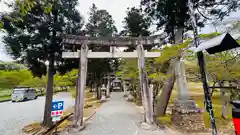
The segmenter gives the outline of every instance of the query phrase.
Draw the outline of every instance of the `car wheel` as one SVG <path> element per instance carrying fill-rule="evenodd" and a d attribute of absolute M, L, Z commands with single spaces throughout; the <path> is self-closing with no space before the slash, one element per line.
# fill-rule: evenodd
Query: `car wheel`
<path fill-rule="evenodd" d="M 15 101 L 12 100 L 13 104 Z"/>
<path fill-rule="evenodd" d="M 27 101 L 27 100 L 26 96 L 23 101 Z"/>
<path fill-rule="evenodd" d="M 36 95 L 34 99 L 37 99 L 39 97 L 37 96 Z"/>

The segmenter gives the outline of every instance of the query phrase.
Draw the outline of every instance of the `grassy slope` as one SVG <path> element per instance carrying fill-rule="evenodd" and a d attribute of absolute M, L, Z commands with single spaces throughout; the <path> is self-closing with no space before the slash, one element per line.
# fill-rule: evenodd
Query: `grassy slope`
<path fill-rule="evenodd" d="M 0 101 L 9 100 L 11 99 L 11 91 L 6 89 L 7 90 L 3 89 L 0 88 Z"/>

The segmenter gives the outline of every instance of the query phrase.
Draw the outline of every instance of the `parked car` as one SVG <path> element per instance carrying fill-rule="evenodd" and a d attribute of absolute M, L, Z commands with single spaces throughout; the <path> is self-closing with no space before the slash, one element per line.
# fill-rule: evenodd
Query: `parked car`
<path fill-rule="evenodd" d="M 23 101 L 35 99 L 37 99 L 37 93 L 35 89 L 28 87 L 15 87 L 12 92 L 11 99 L 12 102 Z"/>

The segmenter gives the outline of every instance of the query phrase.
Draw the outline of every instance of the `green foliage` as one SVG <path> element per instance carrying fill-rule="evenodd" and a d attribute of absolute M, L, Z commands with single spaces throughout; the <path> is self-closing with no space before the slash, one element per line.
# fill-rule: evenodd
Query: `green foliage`
<path fill-rule="evenodd" d="M 210 39 L 220 35 L 222 34 L 217 32 L 211 32 L 213 33 L 205 34 L 199 34 L 199 38 L 204 39 Z"/>
<path fill-rule="evenodd" d="M 234 32 L 232 31 L 239 33 L 240 31 L 240 21 L 239 20 L 235 20 L 233 21 L 229 22 L 231 23 L 224 24 L 224 28 L 225 28 L 224 32 Z"/>
<path fill-rule="evenodd" d="M 119 68 L 120 69 L 117 73 L 117 76 L 121 76 L 124 79 L 138 80 L 138 65 L 137 61 L 138 63 L 137 59 L 133 59 L 135 58 L 131 59 L 124 59 L 123 62 L 122 60 L 120 65 Z"/>
<path fill-rule="evenodd" d="M 86 25 L 86 30 L 88 35 L 96 37 L 96 36 L 111 37 L 114 35 L 116 35 L 117 29 L 114 24 L 114 20 L 113 20 L 111 15 L 106 10 L 102 9 L 98 9 L 95 4 L 93 4 L 90 10 L 90 14 L 89 21 Z"/>
<path fill-rule="evenodd" d="M 208 78 L 209 81 L 214 83 L 221 84 L 221 82 L 225 82 L 225 83 L 221 85 L 229 86 L 228 83 L 234 81 L 232 82 L 236 81 L 238 82 L 240 78 L 240 66 L 239 55 L 235 52 L 230 51 L 226 51 L 224 52 L 218 53 L 213 55 L 205 54 L 206 67 L 206 71 Z M 201 81 L 199 70 L 199 68 L 196 60 L 194 61 L 188 61 L 186 64 L 187 72 L 189 79 L 196 81 Z M 240 96 L 238 90 L 232 89 L 227 89 L 230 91 L 228 91 L 231 95 L 231 99 L 239 99 Z"/>
<path fill-rule="evenodd" d="M 22 83 L 19 84 L 22 86 L 24 86 L 36 88 L 46 88 L 47 80 L 47 79 L 44 75 L 42 78 L 34 77 L 32 77 L 29 79 L 24 80 Z"/>
<path fill-rule="evenodd" d="M 0 71 L 0 88 L 12 88 L 18 85 L 25 80 L 27 80 L 31 78 L 31 73 L 26 70 L 21 70 L 17 71 Z"/>
<path fill-rule="evenodd" d="M 43 78 L 34 77 L 31 72 L 25 69 L 20 69 L 22 70 L 16 70 L 10 71 L 4 70 L 0 70 L 0 89 L 10 89 L 16 86 L 24 86 L 36 88 L 45 89 L 46 87 L 47 81 L 47 77 L 45 76 L 41 77 Z M 72 71 L 65 73 L 67 74 L 62 75 L 58 73 L 54 76 L 55 82 L 55 87 L 60 87 L 65 86 L 63 87 L 70 86 L 75 86 L 78 74 L 78 71 L 76 70 L 72 70 Z"/>
<path fill-rule="evenodd" d="M 75 69 L 71 71 L 66 73 L 67 74 L 61 75 L 58 73 L 54 76 L 55 84 L 55 86 L 58 86 L 62 87 L 67 86 L 75 86 L 76 84 L 77 79 L 78 75 L 78 70 Z"/>
<path fill-rule="evenodd" d="M 240 40 L 235 40 L 239 43 L 237 44 L 240 44 Z"/>
<path fill-rule="evenodd" d="M 182 54 L 184 50 L 183 49 L 187 47 L 191 42 L 191 40 L 189 39 L 184 42 L 180 44 L 176 45 L 167 46 L 163 48 L 160 52 L 161 52 L 161 56 L 157 58 L 156 59 L 157 62 L 159 63 L 163 63 L 163 62 L 171 60 L 172 58 L 181 57 Z"/>
<path fill-rule="evenodd" d="M 148 78 L 158 82 L 162 84 L 166 78 L 167 78 L 172 75 L 167 74 L 167 70 L 169 66 L 169 61 L 173 58 L 175 58 L 180 57 L 185 48 L 191 43 L 191 40 L 186 40 L 186 41 L 178 45 L 172 46 L 167 46 L 162 49 L 163 50 L 154 49 L 151 51 L 157 51 L 161 53 L 161 56 L 157 58 L 152 59 L 146 59 L 146 68 L 148 76 Z M 119 76 L 125 79 L 130 79 L 131 81 L 131 83 L 138 84 L 139 82 L 138 78 L 139 78 L 138 66 L 138 62 L 137 59 L 125 59 L 121 61 L 118 72 L 117 71 L 117 76 Z"/>
<path fill-rule="evenodd" d="M 0 70 L 18 70 L 26 68 L 25 67 L 24 65 L 19 64 L 11 62 L 0 62 Z"/>
<path fill-rule="evenodd" d="M 225 81 L 238 80 L 240 77 L 240 72 L 239 63 L 240 65 L 239 57 L 237 54 L 230 51 L 225 51 L 227 52 L 223 52 L 212 55 L 205 54 L 206 66 L 206 68 L 208 76 L 213 82 L 217 82 L 225 80 Z M 188 74 L 197 75 L 199 80 L 199 69 L 196 60 L 194 61 L 192 61 L 187 64 L 187 68 Z"/>
<path fill-rule="evenodd" d="M 149 77 L 149 78 L 154 80 L 155 81 L 159 81 L 157 82 L 163 83 L 165 79 L 166 79 L 170 76 L 172 76 L 171 74 L 167 74 L 167 70 L 170 64 L 170 60 L 174 58 L 179 58 L 181 57 L 184 50 L 191 42 L 191 40 L 189 39 L 182 43 L 177 45 L 173 45 L 164 47 L 161 51 L 160 49 L 161 56 L 157 58 L 151 59 L 153 60 L 148 59 L 147 62 L 147 69 Z M 153 51 L 158 51 L 156 50 L 155 50 Z"/>
<path fill-rule="evenodd" d="M 0 21 L 0 30 L 3 28 L 4 24 L 4 23 Z"/>
<path fill-rule="evenodd" d="M 114 21 L 112 17 L 106 10 L 102 9 L 98 9 L 94 3 L 90 9 L 90 16 L 87 24 L 86 25 L 86 33 L 88 36 L 99 37 L 112 37 L 116 35 L 117 34 L 117 30 L 115 24 L 114 26 Z M 88 72 L 93 73 L 93 75 L 96 75 L 93 78 L 95 82 L 99 83 L 102 75 L 105 73 L 112 72 L 114 68 L 114 64 L 113 60 L 107 59 L 89 59 L 88 70 Z M 105 51 L 109 51 L 109 47 L 102 47 L 90 46 L 89 50 L 90 49 L 94 51 L 101 51 L 99 52 Z"/>
<path fill-rule="evenodd" d="M 157 24 L 158 28 L 162 28 L 163 29 L 168 33 L 170 34 L 171 39 L 173 39 L 174 35 L 174 30 L 175 30 L 179 28 L 183 28 L 186 30 L 191 30 L 192 28 L 191 24 L 189 23 L 190 21 L 190 16 L 188 4 L 189 0 L 180 1 L 182 0 L 141 0 L 141 5 L 144 10 L 149 17 Z M 229 15 L 230 14 L 228 13 L 235 12 L 235 10 L 239 8 L 240 4 L 237 0 L 220 0 L 222 1 L 216 0 L 192 0 L 189 2 L 193 2 L 194 11 L 196 19 L 197 25 L 200 27 L 204 27 L 204 24 L 208 22 L 209 20 L 213 21 L 214 20 L 220 20 Z M 224 6 L 226 8 L 221 8 Z M 214 6 L 217 5 L 219 6 Z"/>
<path fill-rule="evenodd" d="M 25 15 L 36 5 L 36 2 L 32 0 L 16 0 L 16 4 L 19 6 L 20 15 L 24 16 Z"/>
<path fill-rule="evenodd" d="M 5 16 L 2 20 L 4 23 L 4 29 L 8 35 L 4 37 L 4 42 L 6 46 L 8 53 L 13 56 L 14 59 L 17 59 L 27 64 L 29 69 L 33 72 L 33 74 L 39 77 L 46 74 L 47 69 L 45 63 L 47 61 L 56 61 L 56 67 L 51 67 L 51 69 L 58 69 L 63 71 L 66 69 L 61 67 L 66 67 L 65 64 L 68 64 L 61 58 L 62 46 L 62 39 L 61 35 L 67 32 L 66 30 L 71 28 L 73 30 L 71 32 L 75 34 L 79 33 L 81 28 L 83 24 L 83 20 L 79 13 L 75 8 L 77 4 L 77 0 L 74 0 L 70 2 L 63 0 L 52 0 L 48 1 L 42 0 L 39 2 L 28 0 L 23 1 L 19 0 L 13 4 L 13 11 L 9 13 L 4 13 L 3 16 Z M 7 17 L 13 18 L 17 17 L 21 19 L 21 21 L 12 21 L 6 18 Z M 45 12 L 44 8 L 47 8 L 47 12 Z M 21 10 L 22 8 L 27 9 L 25 10 Z M 26 54 L 22 55 L 24 51 Z"/>
<path fill-rule="evenodd" d="M 206 66 L 208 77 L 211 80 L 209 81 L 218 82 L 224 80 L 229 81 L 233 80 L 237 80 L 239 77 L 240 69 L 238 68 L 240 63 L 239 62 L 239 56 L 237 52 L 231 51 L 226 51 L 224 52 L 218 53 L 213 55 L 205 54 L 204 53 L 205 56 Z M 186 62 L 187 74 L 192 77 L 193 79 L 195 75 L 195 80 L 200 80 L 199 67 L 198 69 L 197 60 L 196 54 L 191 51 L 187 50 L 189 51 L 185 51 L 186 57 Z M 212 32 L 214 33 L 204 34 L 200 34 L 199 37 L 205 39 L 210 39 L 217 36 L 221 34 L 222 33 Z"/>
<path fill-rule="evenodd" d="M 213 77 L 214 76 L 217 80 L 230 80 L 239 79 L 240 75 L 240 71 L 239 64 L 240 64 L 239 57 L 235 57 L 237 56 L 231 52 L 227 51 L 228 52 L 224 52 L 216 54 L 213 56 L 209 56 L 208 54 L 206 58 L 208 62 L 207 69 L 208 69 L 208 73 L 209 71 Z M 215 62 L 212 62 L 213 61 Z"/>
<path fill-rule="evenodd" d="M 127 36 L 135 37 L 144 36 L 149 36 L 150 34 L 149 27 L 150 29 L 151 19 L 149 18 L 144 16 L 144 15 L 141 9 L 138 9 L 134 7 L 130 8 L 128 8 L 127 15 L 124 19 L 124 30 L 120 32 L 120 35 Z"/>
<path fill-rule="evenodd" d="M 2 17 L 6 19 L 10 22 L 16 22 L 23 21 L 22 18 L 23 17 L 29 13 L 37 4 L 38 3 L 34 0 L 14 0 L 13 3 L 8 5 L 10 7 L 14 7 L 17 12 L 21 13 L 17 16 L 13 16 L 1 15 Z M 41 0 L 41 3 L 44 3 L 42 7 L 41 5 L 41 9 L 46 13 L 50 13 L 52 10 L 52 4 L 50 4 L 49 0 Z M 4 29 L 4 22 L 2 19 L 0 22 L 0 30 L 3 29 Z M 0 0 L 0 2 L 4 3 L 5 2 L 7 1 L 5 0 Z"/>

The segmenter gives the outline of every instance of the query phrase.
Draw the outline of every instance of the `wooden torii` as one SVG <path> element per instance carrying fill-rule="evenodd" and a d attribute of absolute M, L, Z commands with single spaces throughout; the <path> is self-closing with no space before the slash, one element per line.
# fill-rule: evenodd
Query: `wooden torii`
<path fill-rule="evenodd" d="M 79 58 L 80 60 L 78 79 L 76 94 L 75 105 L 74 115 L 74 119 L 73 123 L 76 127 L 83 126 L 83 120 L 84 98 L 84 90 L 86 85 L 87 67 L 88 58 L 138 58 L 138 62 L 140 85 L 143 105 L 145 114 L 144 117 L 144 121 L 148 124 L 153 124 L 153 109 L 151 103 L 151 95 L 149 90 L 147 78 L 147 74 L 145 68 L 145 57 L 150 58 L 160 57 L 160 52 L 150 52 L 144 51 L 143 46 L 151 46 L 162 45 L 166 35 L 162 34 L 163 35 L 158 35 L 146 37 L 92 37 L 72 35 L 63 35 L 63 40 L 64 46 L 77 46 L 81 47 L 80 51 L 74 52 L 63 52 L 62 55 L 63 58 Z M 89 45 L 100 46 L 110 46 L 110 52 L 92 52 L 88 47 Z M 112 46 L 117 47 L 130 47 L 128 46 L 136 47 L 136 51 L 130 52 L 115 52 Z"/>

